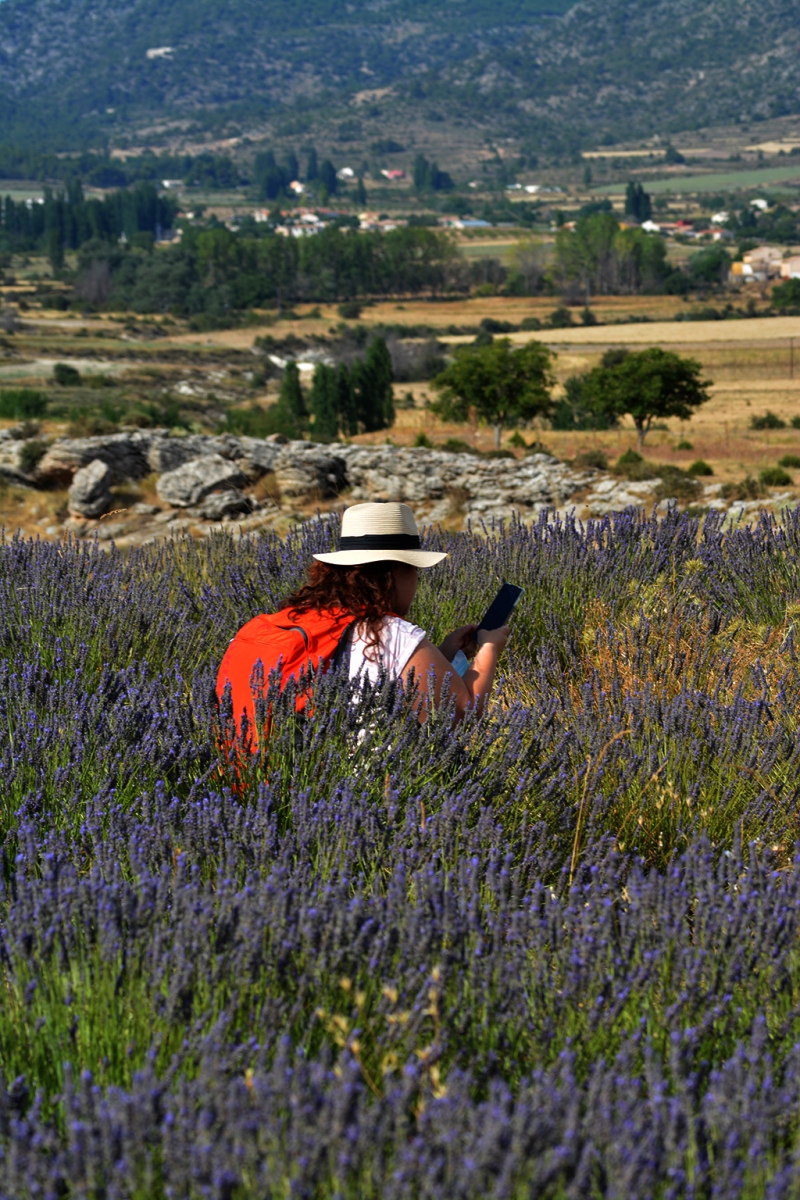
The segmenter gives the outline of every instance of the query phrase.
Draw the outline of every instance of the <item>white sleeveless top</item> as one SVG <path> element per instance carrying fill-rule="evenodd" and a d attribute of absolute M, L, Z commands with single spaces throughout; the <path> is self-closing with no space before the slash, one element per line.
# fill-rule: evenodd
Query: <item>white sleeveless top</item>
<path fill-rule="evenodd" d="M 408 661 L 426 635 L 424 630 L 398 616 L 389 615 L 385 619 L 378 651 L 373 645 L 368 648 L 361 628 L 355 626 L 352 633 L 349 666 L 349 679 L 359 678 L 377 682 L 381 663 L 390 677 L 395 678 L 401 675 Z"/>

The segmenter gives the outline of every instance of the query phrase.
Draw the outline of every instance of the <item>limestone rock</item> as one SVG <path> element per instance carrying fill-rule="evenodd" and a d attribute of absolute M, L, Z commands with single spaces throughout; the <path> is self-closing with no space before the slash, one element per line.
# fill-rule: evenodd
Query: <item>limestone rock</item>
<path fill-rule="evenodd" d="M 335 497 L 347 484 L 347 473 L 344 461 L 340 456 L 331 454 L 326 447 L 302 442 L 291 442 L 282 448 L 275 460 L 274 470 L 277 484 L 282 496 L 295 498 L 324 499 Z"/>
<path fill-rule="evenodd" d="M 233 488 L 223 491 L 213 492 L 208 495 L 198 509 L 198 515 L 206 520 L 220 521 L 223 517 L 241 513 L 249 513 L 252 509 L 252 504 L 248 497 L 238 489 Z"/>
<path fill-rule="evenodd" d="M 207 454 L 162 475 L 157 484 L 157 492 L 161 499 L 174 506 L 187 508 L 197 505 L 214 491 L 244 487 L 248 481 L 238 464 L 217 454 Z"/>
<path fill-rule="evenodd" d="M 108 511 L 111 505 L 111 492 L 112 472 L 107 463 L 98 458 L 76 471 L 68 496 L 68 507 L 71 514 L 87 517 L 97 517 Z"/>
<path fill-rule="evenodd" d="M 59 439 L 50 446 L 38 466 L 37 478 L 47 485 L 65 485 L 70 481 L 75 472 L 96 460 L 104 462 L 110 468 L 112 484 L 143 478 L 151 471 L 146 459 L 153 434 L 149 431 L 133 431 L 110 435 L 75 439 L 65 438 Z"/>

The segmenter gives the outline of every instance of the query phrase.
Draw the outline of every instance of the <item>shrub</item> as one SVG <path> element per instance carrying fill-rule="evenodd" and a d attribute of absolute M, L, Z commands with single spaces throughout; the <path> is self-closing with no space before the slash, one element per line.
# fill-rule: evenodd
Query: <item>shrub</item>
<path fill-rule="evenodd" d="M 47 444 L 44 440 L 38 439 L 33 439 L 25 442 L 21 449 L 19 458 L 20 468 L 24 473 L 29 475 L 33 473 L 47 450 Z"/>
<path fill-rule="evenodd" d="M 778 462 L 778 467 L 795 469 L 800 468 L 800 456 L 793 454 L 786 454 Z"/>
<path fill-rule="evenodd" d="M 529 316 L 522 319 L 520 325 L 520 329 L 523 331 L 531 331 L 540 330 L 542 327 L 542 323 L 540 319 L 534 316 Z"/>
<path fill-rule="evenodd" d="M 519 430 L 515 430 L 512 436 L 509 440 L 508 445 L 516 448 L 527 449 L 527 444 L 525 440 L 522 436 Z"/>
<path fill-rule="evenodd" d="M 75 368 L 68 364 L 59 362 L 54 365 L 53 370 L 53 376 L 55 381 L 59 386 L 68 387 L 76 387 L 81 385 L 81 377 L 79 371 Z"/>
<path fill-rule="evenodd" d="M 791 418 L 790 423 L 792 428 L 800 429 L 800 415 Z"/>
<path fill-rule="evenodd" d="M 630 479 L 644 478 L 653 476 L 643 476 L 641 473 L 645 463 L 644 457 L 630 447 L 618 459 L 614 466 L 614 473 L 622 475 Z"/>
<path fill-rule="evenodd" d="M 608 461 L 606 453 L 598 448 L 578 453 L 573 460 L 573 466 L 580 468 L 592 468 L 604 471 L 608 469 Z"/>
<path fill-rule="evenodd" d="M 705 460 L 699 459 L 691 463 L 687 469 L 687 474 L 694 476 L 713 476 L 714 472 L 712 467 Z"/>
<path fill-rule="evenodd" d="M 760 481 L 767 487 L 778 487 L 791 485 L 792 479 L 790 475 L 779 466 L 766 468 L 760 472 L 759 477 Z"/>
<path fill-rule="evenodd" d="M 359 301 L 352 300 L 341 303 L 336 310 L 342 318 L 348 320 L 357 320 L 361 315 L 363 306 Z"/>
<path fill-rule="evenodd" d="M 755 415 L 751 417 L 750 425 L 753 430 L 772 430 L 781 429 L 786 427 L 786 422 L 768 409 L 763 415 Z"/>
<path fill-rule="evenodd" d="M 0 391 L 0 418 L 16 420 L 23 420 L 40 418 L 45 415 L 47 408 L 47 398 L 43 393 L 26 388 L 20 388 Z"/>
<path fill-rule="evenodd" d="M 572 315 L 569 309 L 565 306 L 558 306 L 550 315 L 548 321 L 551 328 L 566 328 L 570 327 L 574 324 Z"/>
<path fill-rule="evenodd" d="M 413 443 L 413 446 L 419 448 L 434 448 L 434 444 L 424 431 L 420 431 L 417 435 Z"/>
<path fill-rule="evenodd" d="M 724 498 L 744 501 L 764 498 L 767 494 L 765 484 L 760 480 L 753 479 L 749 474 L 740 483 L 728 483 L 723 485 L 721 494 Z"/>
<path fill-rule="evenodd" d="M 465 454 L 480 455 L 481 453 L 477 448 L 462 440 L 454 438 L 450 438 L 436 448 L 449 453 L 458 454 Z"/>
<path fill-rule="evenodd" d="M 515 456 L 511 450 L 505 449 L 492 449 L 483 453 L 483 457 L 491 459 L 515 459 Z"/>
<path fill-rule="evenodd" d="M 657 500 L 672 498 L 684 501 L 690 501 L 700 494 L 701 485 L 693 476 L 677 467 L 670 465 L 656 467 L 655 472 L 661 481 L 656 490 L 655 495 Z"/>
<path fill-rule="evenodd" d="M 693 444 L 685 439 L 678 442 L 675 448 L 678 451 L 690 451 L 694 449 Z"/>

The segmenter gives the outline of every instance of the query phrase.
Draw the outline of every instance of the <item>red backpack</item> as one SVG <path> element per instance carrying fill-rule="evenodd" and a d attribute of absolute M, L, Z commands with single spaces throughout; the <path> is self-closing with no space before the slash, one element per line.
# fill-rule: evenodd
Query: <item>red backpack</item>
<path fill-rule="evenodd" d="M 290 608 L 272 614 L 262 614 L 252 619 L 239 630 L 230 643 L 221 662 L 217 678 L 217 696 L 222 699 L 226 685 L 230 682 L 234 716 L 238 733 L 242 733 L 242 716 L 246 714 L 248 728 L 255 740 L 255 703 L 251 677 L 258 661 L 262 665 L 265 691 L 272 671 L 281 670 L 281 691 L 291 677 L 299 678 L 304 671 L 316 671 L 321 664 L 325 671 L 336 661 L 338 651 L 343 649 L 345 636 L 354 621 L 353 614 L 340 611 L 309 611 L 300 615 L 301 624 L 290 619 Z M 298 693 L 296 704 L 297 711 L 304 711 L 308 700 L 308 692 Z"/>

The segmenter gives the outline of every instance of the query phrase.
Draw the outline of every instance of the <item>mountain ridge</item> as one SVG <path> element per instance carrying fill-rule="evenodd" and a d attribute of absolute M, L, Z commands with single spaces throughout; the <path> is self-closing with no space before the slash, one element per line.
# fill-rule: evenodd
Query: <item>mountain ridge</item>
<path fill-rule="evenodd" d="M 421 0 L 356 0 L 348 4 L 317 0 L 301 5 L 250 0 L 136 0 L 124 7 L 109 0 L 2 0 L 0 7 L 0 119 L 9 137 L 63 145 L 103 141 L 146 122 L 193 119 L 202 128 L 229 118 L 243 125 L 296 115 L 299 128 L 363 113 L 360 93 L 392 88 L 391 117 L 412 121 L 435 104 L 444 105 L 443 122 L 474 121 L 496 136 L 501 130 L 532 145 L 554 142 L 569 150 L 623 137 L 641 137 L 658 131 L 800 113 L 800 29 L 792 0 L 766 0 L 756 8 L 736 0 L 661 0 L 645 5 L 629 0 L 529 0 L 513 5 L 507 0 L 463 0 L 432 16 Z"/>

